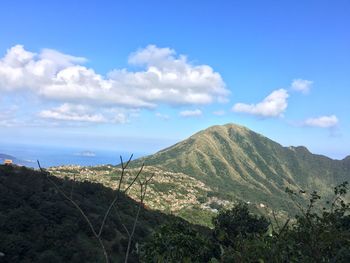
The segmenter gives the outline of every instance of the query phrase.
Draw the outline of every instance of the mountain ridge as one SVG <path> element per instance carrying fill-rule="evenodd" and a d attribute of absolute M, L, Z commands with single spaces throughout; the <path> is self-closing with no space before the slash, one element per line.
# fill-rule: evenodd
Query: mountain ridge
<path fill-rule="evenodd" d="M 149 166 L 155 166 L 167 171 L 184 173 L 199 180 L 218 191 L 229 195 L 233 199 L 258 202 L 270 203 L 271 206 L 288 210 L 289 201 L 286 199 L 285 188 L 288 187 L 295 190 L 316 190 L 324 194 L 331 194 L 331 188 L 329 187 L 350 179 L 350 157 L 342 160 L 335 160 L 323 155 L 312 154 L 305 146 L 290 146 L 286 147 L 270 139 L 243 126 L 229 123 L 224 125 L 216 125 L 198 132 L 186 139 L 172 146 L 166 148 L 152 155 L 141 158 L 132 162 L 133 166 L 138 166 L 143 162 Z"/>

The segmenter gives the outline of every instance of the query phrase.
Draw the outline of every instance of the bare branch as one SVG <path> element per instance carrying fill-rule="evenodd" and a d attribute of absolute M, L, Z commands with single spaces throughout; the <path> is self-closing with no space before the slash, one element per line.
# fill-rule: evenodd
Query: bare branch
<path fill-rule="evenodd" d="M 140 202 L 138 207 L 137 214 L 136 214 L 133 226 L 131 233 L 129 237 L 127 250 L 125 259 L 125 263 L 129 262 L 128 261 L 128 258 L 130 251 L 132 239 L 134 235 L 139 216 L 141 209 L 142 206 L 143 208 L 144 201 L 145 195 L 146 197 L 147 188 L 148 184 L 152 178 L 153 178 L 154 174 L 152 174 L 149 179 L 145 179 L 142 183 L 139 179 L 140 189 Z M 137 176 L 138 178 L 138 176 L 142 170 L 143 166 L 142 166 Z"/>
<path fill-rule="evenodd" d="M 121 191 L 124 178 L 126 174 L 126 170 L 131 162 L 133 155 L 133 153 L 125 164 L 121 155 L 120 157 L 121 167 L 121 175 L 119 179 L 117 190 L 115 197 L 112 201 L 104 215 L 101 225 L 97 233 L 95 229 L 85 212 L 81 208 L 72 198 L 73 194 L 73 190 L 75 179 L 75 173 L 74 175 L 71 189 L 69 197 L 49 176 L 51 174 L 41 167 L 39 160 L 38 162 L 37 160 L 40 171 L 46 175 L 48 179 L 55 187 L 63 197 L 73 204 L 73 205 L 80 213 L 88 224 L 90 229 L 102 248 L 105 257 L 105 261 L 108 263 L 109 262 L 109 258 L 101 237 L 107 219 L 113 207 L 116 209 L 118 218 L 121 220 L 120 215 L 117 208 L 117 203 L 119 199 Z M 128 236 L 128 245 L 126 253 L 125 261 L 127 263 L 130 252 L 132 240 L 135 233 L 136 227 L 140 213 L 142 206 L 143 208 L 144 201 L 146 194 L 148 185 L 152 178 L 153 178 L 154 174 L 142 181 L 139 179 L 144 167 L 144 163 L 132 180 L 123 191 L 124 195 L 134 185 L 137 180 L 140 186 L 140 200 L 136 215 L 133 224 L 131 232 L 126 228 L 125 224 L 121 223 L 125 231 Z"/>
<path fill-rule="evenodd" d="M 133 180 L 129 185 L 124 191 L 125 194 L 135 182 L 138 178 L 142 171 L 144 167 L 144 163 L 143 163 L 140 169 L 137 174 L 134 178 Z"/>
<path fill-rule="evenodd" d="M 272 212 L 274 220 L 279 230 L 281 229 L 281 228 L 278 221 L 276 217 L 275 211 L 272 209 Z"/>
<path fill-rule="evenodd" d="M 102 249 L 104 254 L 105 260 L 108 263 L 109 261 L 108 255 L 107 253 L 104 245 L 101 239 L 97 234 L 91 222 L 85 213 L 78 204 L 65 193 L 49 176 L 50 176 L 50 173 L 44 170 L 41 166 L 39 161 L 37 161 L 40 171 L 45 174 L 50 183 L 54 186 L 65 199 L 72 203 L 74 207 L 78 210 L 88 224 L 90 229 L 95 237 L 99 243 Z"/>
<path fill-rule="evenodd" d="M 101 236 L 106 220 L 109 215 L 112 208 L 117 202 L 119 200 L 120 190 L 121 192 L 121 187 L 125 173 L 125 171 L 131 161 L 133 155 L 132 153 L 129 159 L 125 165 L 124 165 L 122 156 L 120 156 L 121 163 L 122 169 L 121 174 L 118 185 L 117 190 L 116 196 L 115 197 L 111 203 L 105 214 L 101 225 L 98 234 L 98 236 Z M 143 165 L 140 170 L 134 179 L 129 185 L 126 190 L 122 191 L 125 193 L 134 183 L 141 173 L 143 168 Z"/>
<path fill-rule="evenodd" d="M 287 227 L 289 223 L 290 219 L 291 218 L 288 218 L 282 228 L 282 230 L 281 228 L 278 234 L 279 237 L 282 233 Z"/>

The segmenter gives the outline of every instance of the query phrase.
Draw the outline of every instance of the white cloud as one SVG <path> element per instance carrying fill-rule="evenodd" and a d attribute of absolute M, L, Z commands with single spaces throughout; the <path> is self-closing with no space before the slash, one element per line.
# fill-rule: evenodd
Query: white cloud
<path fill-rule="evenodd" d="M 158 48 L 157 46 L 153 45 L 148 45 L 145 49 L 140 49 L 130 55 L 128 60 L 129 64 L 138 65 L 143 65 L 154 66 L 162 64 L 166 65 L 167 64 L 172 64 L 172 62 L 170 62 L 175 60 L 174 56 L 176 53 L 173 49 L 167 48 Z"/>
<path fill-rule="evenodd" d="M 60 53 L 60 52 L 48 49 L 43 50 L 40 55 L 25 50 L 22 45 L 16 45 L 8 50 L 5 56 L 0 61 L 0 90 L 14 91 L 20 89 L 29 90 L 35 93 L 39 93 L 54 82 L 56 74 L 62 70 L 73 65 L 77 62 L 83 62 L 84 59 Z"/>
<path fill-rule="evenodd" d="M 65 67 L 73 65 L 77 63 L 79 64 L 87 62 L 87 59 L 83 57 L 78 57 L 65 54 L 62 53 L 52 49 L 43 49 L 40 54 L 40 59 L 42 60 L 46 60 L 53 61 L 57 64 Z"/>
<path fill-rule="evenodd" d="M 18 125 L 19 123 L 20 125 L 20 121 L 17 120 L 16 115 L 18 111 L 18 105 L 13 105 L 9 106 L 7 105 L 4 107 L 1 103 L 2 102 L 0 98 L 0 128 L 1 127 L 13 127 Z"/>
<path fill-rule="evenodd" d="M 98 123 L 107 122 L 107 120 L 100 114 L 92 114 L 88 112 L 89 110 L 86 106 L 80 105 L 64 104 L 56 108 L 49 110 L 44 110 L 39 113 L 40 118 L 59 120 L 64 121 L 87 122 L 91 122 Z"/>
<path fill-rule="evenodd" d="M 121 113 L 116 113 L 113 117 L 110 122 L 115 123 L 117 123 L 124 124 L 129 122 L 127 115 L 125 113 L 119 112 Z M 133 117 L 135 116 L 132 116 L 133 114 L 130 115 Z"/>
<path fill-rule="evenodd" d="M 0 116 L 0 127 L 14 127 L 19 125 L 17 124 L 21 124 L 20 123 L 18 120 L 10 118 L 6 118 L 2 116 Z"/>
<path fill-rule="evenodd" d="M 306 120 L 305 119 L 304 125 L 307 126 L 325 128 L 330 128 L 335 127 L 338 123 L 339 122 L 337 117 L 334 115 L 330 115 L 328 116 L 322 116 L 314 118 L 310 118 Z"/>
<path fill-rule="evenodd" d="M 254 104 L 237 103 L 233 106 L 232 110 L 236 112 L 240 112 L 265 117 L 276 117 L 281 116 L 288 106 L 287 99 L 289 96 L 288 92 L 284 89 L 280 89 L 274 91 L 269 95 L 261 102 Z"/>
<path fill-rule="evenodd" d="M 166 114 L 163 114 L 158 112 L 154 115 L 158 118 L 164 120 L 169 120 L 170 118 L 170 116 Z"/>
<path fill-rule="evenodd" d="M 63 121 L 79 122 L 102 123 L 128 123 L 128 116 L 126 112 L 130 113 L 130 116 L 135 112 L 131 110 L 115 109 L 115 108 L 103 110 L 99 110 L 93 107 L 79 104 L 77 105 L 69 103 L 65 103 L 60 106 L 52 109 L 44 110 L 39 113 L 39 117 L 45 119 L 49 119 Z"/>
<path fill-rule="evenodd" d="M 64 54 L 50 49 L 44 49 L 38 54 L 27 51 L 20 44 L 9 49 L 6 54 L 0 61 L 0 89 L 10 91 L 22 89 L 46 98 L 64 103 L 92 104 L 113 107 L 121 107 L 144 108 L 155 107 L 160 104 L 178 105 L 209 104 L 217 101 L 224 102 L 229 93 L 220 75 L 207 65 L 192 65 L 184 55 L 177 56 L 174 50 L 167 48 L 161 48 L 151 45 L 137 51 L 129 56 L 129 63 L 145 68 L 135 72 L 124 69 L 116 69 L 110 72 L 106 77 L 96 73 L 93 69 L 80 65 L 87 59 Z"/>
<path fill-rule="evenodd" d="M 180 112 L 180 116 L 185 117 L 197 117 L 202 115 L 202 111 L 198 109 L 194 110 L 188 110 L 182 111 Z"/>
<path fill-rule="evenodd" d="M 302 92 L 303 94 L 307 94 L 310 90 L 312 86 L 313 82 L 313 81 L 306 80 L 300 79 L 294 79 L 291 85 L 291 89 L 293 90 Z"/>

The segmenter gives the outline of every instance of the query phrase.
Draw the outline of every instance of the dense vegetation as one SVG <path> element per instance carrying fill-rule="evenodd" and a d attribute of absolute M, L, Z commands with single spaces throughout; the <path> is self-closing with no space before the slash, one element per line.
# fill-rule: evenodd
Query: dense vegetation
<path fill-rule="evenodd" d="M 229 263 L 236 262 L 270 262 L 274 263 L 289 262 L 312 262 L 316 263 L 325 262 L 350 262 L 350 205 L 343 200 L 347 190 L 347 183 L 343 183 L 334 189 L 334 198 L 328 202 L 328 207 L 322 208 L 323 212 L 319 213 L 316 204 L 321 197 L 315 192 L 311 193 L 309 204 L 306 208 L 300 207 L 300 214 L 293 219 L 281 224 L 277 221 L 273 224 L 264 217 L 251 214 L 246 204 L 239 204 L 230 210 L 222 210 L 213 220 L 214 228 L 210 239 L 180 222 L 171 223 L 159 228 L 153 236 L 142 247 L 142 259 L 146 262 L 225 262 Z M 293 200 L 298 203 L 298 194 L 288 190 Z"/>
<path fill-rule="evenodd" d="M 196 226 L 181 219 L 142 208 L 132 243 L 132 249 L 128 262 L 287 262 L 350 262 L 350 207 L 345 198 L 348 188 L 347 183 L 343 183 L 334 189 L 334 196 L 327 202 L 320 202 L 321 198 L 316 192 L 312 192 L 307 206 L 303 206 L 304 192 L 298 193 L 288 189 L 291 201 L 299 208 L 299 216 L 283 222 L 277 220 L 273 222 L 262 216 L 252 214 L 249 210 L 247 204 L 240 203 L 229 210 L 221 210 L 213 219 L 213 229 Z M 0 166 L 0 252 L 6 254 L 0 258 L 1 262 L 105 262 L 103 254 L 87 223 L 77 209 L 60 194 L 50 181 L 51 179 L 67 193 L 72 193 L 72 197 L 86 213 L 94 226 L 100 226 L 103 215 L 117 192 L 98 184 L 61 179 L 28 169 L 10 166 Z M 118 204 L 108 218 L 102 234 L 102 239 L 110 258 L 110 262 L 123 262 L 128 242 L 125 227 L 130 230 L 134 222 L 135 214 L 140 204 L 121 194 Z"/>
<path fill-rule="evenodd" d="M 0 165 L 0 251 L 6 255 L 0 258 L 0 262 L 104 262 L 103 254 L 87 223 L 77 209 L 60 194 L 44 174 L 22 167 L 4 166 Z M 131 230 L 135 215 L 139 204 L 126 196 L 121 194 L 117 205 L 108 218 L 102 234 L 103 241 L 110 256 L 111 262 L 123 262 L 128 242 L 128 238 L 124 226 Z M 73 185 L 73 198 L 86 213 L 95 227 L 100 226 L 104 214 L 117 192 L 98 184 L 87 182 L 74 182 L 70 180 L 65 180 L 50 176 L 50 179 L 60 186 L 66 193 L 70 193 Z M 129 262 L 138 262 L 137 247 L 152 231 L 155 227 L 171 219 L 173 217 L 147 210 L 142 208 L 135 233 Z"/>

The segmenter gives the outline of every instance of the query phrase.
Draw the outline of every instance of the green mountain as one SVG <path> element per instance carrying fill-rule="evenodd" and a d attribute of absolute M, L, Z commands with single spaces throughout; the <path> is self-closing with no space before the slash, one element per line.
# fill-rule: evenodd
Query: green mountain
<path fill-rule="evenodd" d="M 202 182 L 211 190 L 206 197 L 216 196 L 220 200 L 234 201 L 239 200 L 254 204 L 261 208 L 267 206 L 274 209 L 289 212 L 293 211 L 293 206 L 291 200 L 285 192 L 286 187 L 296 190 L 311 191 L 316 190 L 324 196 L 332 193 L 332 186 L 350 179 L 350 156 L 342 160 L 334 160 L 325 156 L 313 154 L 306 148 L 302 146 L 296 147 L 284 147 L 266 137 L 241 126 L 233 124 L 228 124 L 221 126 L 214 126 L 195 134 L 187 139 L 154 154 L 137 160 L 132 163 L 134 167 L 140 166 L 143 162 L 148 166 L 152 166 L 162 170 L 174 173 L 182 173 Z"/>

